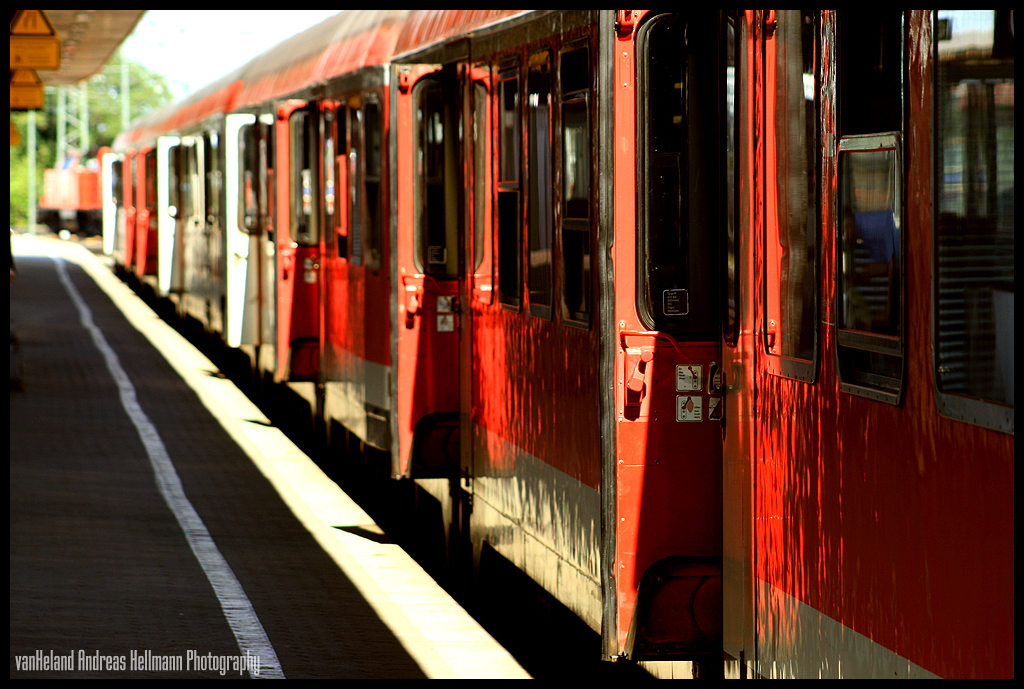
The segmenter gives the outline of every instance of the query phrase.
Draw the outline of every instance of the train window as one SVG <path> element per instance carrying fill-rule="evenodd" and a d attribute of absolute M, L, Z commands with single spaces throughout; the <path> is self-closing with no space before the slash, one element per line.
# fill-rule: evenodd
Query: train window
<path fill-rule="evenodd" d="M 767 353 L 781 358 L 770 358 L 770 367 L 774 373 L 809 381 L 814 379 L 815 368 L 812 363 L 816 353 L 817 307 L 818 168 L 819 153 L 816 75 L 818 12 L 805 10 L 781 10 L 776 12 L 776 27 L 772 40 L 776 50 L 768 50 L 769 69 L 768 97 L 766 142 L 769 165 L 774 161 L 774 175 L 769 177 L 767 192 L 767 218 L 765 238 L 765 299 L 764 340 Z"/>
<path fill-rule="evenodd" d="M 185 217 L 191 219 L 197 226 L 201 227 L 205 221 L 202 216 L 204 212 L 205 204 L 203 197 L 205 189 L 204 178 L 204 148 L 201 144 L 201 139 L 190 139 L 187 147 L 186 174 L 186 181 L 183 187 L 188 208 L 188 212 Z"/>
<path fill-rule="evenodd" d="M 362 265 L 363 258 L 362 237 L 362 207 L 360 193 L 363 172 L 361 164 L 362 146 L 362 110 L 358 99 L 353 99 L 348 110 L 350 118 L 349 123 L 349 146 L 348 165 L 349 205 L 350 210 L 349 223 L 350 257 L 353 265 Z"/>
<path fill-rule="evenodd" d="M 521 266 L 521 255 L 522 251 L 520 197 L 519 191 L 521 123 L 519 111 L 519 80 L 517 71 L 510 71 L 499 74 L 499 165 L 497 225 L 498 263 L 498 288 L 499 302 L 506 306 L 518 308 L 522 289 Z"/>
<path fill-rule="evenodd" d="M 134 207 L 136 203 L 137 195 L 136 185 L 138 180 L 136 178 L 137 156 L 132 154 L 125 166 L 129 168 L 128 175 L 128 190 L 129 194 L 126 198 L 128 207 Z"/>
<path fill-rule="evenodd" d="M 179 208 L 179 217 L 185 220 L 191 219 L 195 213 L 194 181 L 195 177 L 195 146 L 190 138 L 183 138 L 181 146 L 182 152 L 182 171 L 180 178 L 181 202 Z"/>
<path fill-rule="evenodd" d="M 724 115 L 723 148 L 723 218 L 725 222 L 725 282 L 723 332 L 724 341 L 733 345 L 737 344 L 739 328 L 738 306 L 739 302 L 739 248 L 737 235 L 740 161 L 737 148 L 739 140 L 739 103 L 737 74 L 739 67 L 739 32 L 742 26 L 736 11 L 727 11 L 723 20 L 724 79 L 723 102 L 722 111 Z"/>
<path fill-rule="evenodd" d="M 1014 377 L 1014 39 L 1012 10 L 940 11 L 935 15 L 936 88 L 935 93 L 935 307 L 935 372 L 940 411 L 947 415 L 1013 433 Z"/>
<path fill-rule="evenodd" d="M 245 232 L 251 232 L 258 231 L 260 214 L 259 201 L 259 157 L 258 130 L 256 125 L 246 125 L 239 130 L 239 144 L 241 163 L 239 170 L 240 176 L 238 205 L 241 224 L 239 229 Z"/>
<path fill-rule="evenodd" d="M 499 182 L 519 182 L 519 161 L 521 134 L 519 114 L 519 104 L 518 75 L 514 73 L 501 73 L 500 96 L 501 100 L 499 109 L 500 121 Z"/>
<path fill-rule="evenodd" d="M 902 378 L 902 203 L 901 198 L 902 168 L 898 135 L 844 137 L 840 143 L 839 171 L 840 201 L 838 213 L 840 259 L 839 352 L 841 381 L 864 388 L 849 390 L 895 403 L 898 399 Z"/>
<path fill-rule="evenodd" d="M 565 321 L 589 325 L 591 291 L 591 243 L 590 220 L 591 192 L 590 82 L 589 49 L 585 47 L 562 54 L 560 76 L 562 95 L 561 117 L 562 169 L 562 292 L 562 313 Z"/>
<path fill-rule="evenodd" d="M 527 84 L 527 126 L 528 162 L 527 166 L 529 215 L 528 222 L 528 284 L 530 296 L 530 311 L 532 315 L 543 318 L 551 318 L 553 278 L 553 211 L 551 195 L 551 79 L 549 54 L 545 51 L 531 56 Z"/>
<path fill-rule="evenodd" d="M 459 136 L 459 104 L 457 83 L 445 77 L 430 77 L 419 81 L 414 91 L 415 113 L 417 132 L 415 139 L 414 166 L 417 217 L 415 225 L 415 258 L 417 267 L 425 273 L 437 277 L 458 277 L 458 241 L 461 216 L 459 209 L 459 197 L 461 186 L 461 166 Z"/>
<path fill-rule="evenodd" d="M 720 209 L 719 74 L 718 31 L 699 28 L 718 25 L 718 12 L 710 10 L 708 15 L 660 15 L 645 23 L 638 33 L 639 179 L 641 185 L 638 236 L 637 309 L 648 329 L 669 331 L 691 339 L 711 339 L 719 337 L 719 213 Z"/>
<path fill-rule="evenodd" d="M 839 10 L 837 14 L 838 62 L 838 104 L 837 117 L 840 136 L 902 130 L 903 106 L 902 96 L 903 80 L 903 27 L 901 10 L 876 10 L 866 20 L 862 12 Z"/>
<path fill-rule="evenodd" d="M 151 214 L 155 214 L 157 210 L 157 155 L 155 149 L 146 153 L 145 158 L 145 205 L 147 209 Z"/>
<path fill-rule="evenodd" d="M 348 258 L 348 206 L 346 202 L 348 185 L 347 180 L 348 122 L 348 114 L 346 106 L 340 105 L 337 110 L 335 119 L 336 133 L 336 147 L 335 156 L 332 162 L 336 178 L 336 193 L 337 211 L 334 218 L 336 237 L 335 246 L 338 258 Z"/>
<path fill-rule="evenodd" d="M 267 116 L 270 118 L 269 122 L 261 122 L 260 126 L 259 147 L 259 183 L 260 191 L 258 195 L 262 226 L 267 230 L 269 240 L 273 243 L 274 213 L 274 206 L 276 195 L 276 191 L 274 187 L 275 149 L 274 143 L 275 131 L 272 116 Z"/>
<path fill-rule="evenodd" d="M 221 178 L 219 144 L 219 138 L 216 132 L 211 131 L 204 135 L 203 157 L 205 177 L 204 193 L 205 223 L 209 226 L 216 225 L 220 216 L 219 201 L 220 203 Z"/>
<path fill-rule="evenodd" d="M 124 176 L 124 167 L 122 162 L 118 161 L 112 167 L 113 177 L 112 190 L 114 203 L 119 207 L 123 207 L 123 200 L 124 186 L 123 182 Z"/>
<path fill-rule="evenodd" d="M 478 277 L 489 280 L 489 268 L 480 276 L 479 271 L 484 261 L 486 245 L 489 239 L 486 234 L 486 229 L 489 225 L 487 216 L 488 206 L 488 149 L 490 140 L 489 95 L 487 84 L 477 80 L 474 84 L 473 119 L 473 147 L 474 151 L 473 170 L 474 254 L 474 288 Z M 490 301 L 492 291 L 488 288 L 485 293 L 486 301 Z M 487 288 L 491 287 L 488 281 Z"/>
<path fill-rule="evenodd" d="M 181 149 L 180 145 L 173 145 L 168 150 L 167 180 L 168 186 L 168 214 L 175 219 L 179 217 L 180 202 L 179 187 L 179 154 Z"/>
<path fill-rule="evenodd" d="M 904 376 L 903 304 L 902 121 L 903 48 L 901 11 L 880 11 L 867 21 L 859 14 L 837 14 L 838 60 L 837 113 L 839 132 L 837 232 L 838 236 L 838 311 L 837 356 L 841 390 L 894 404 L 900 403 Z"/>
<path fill-rule="evenodd" d="M 365 170 L 364 187 L 367 231 L 366 238 L 366 263 L 369 268 L 379 268 L 381 264 L 382 250 L 381 176 L 382 162 L 382 127 L 379 104 L 371 99 L 364 107 L 365 145 Z"/>
<path fill-rule="evenodd" d="M 336 137 L 335 112 L 332 106 L 327 106 L 323 112 L 322 132 L 323 140 L 323 182 L 324 220 L 326 228 L 333 227 L 335 218 L 337 193 L 335 167 L 336 149 Z M 325 236 L 332 234 L 325 231 Z"/>
<path fill-rule="evenodd" d="M 293 238 L 300 244 L 309 246 L 317 244 L 319 240 L 318 214 L 319 216 L 317 186 L 319 182 L 317 134 L 318 125 L 312 112 L 308 110 L 296 110 L 289 118 L 291 169 L 290 199 L 292 220 L 295 230 Z"/>

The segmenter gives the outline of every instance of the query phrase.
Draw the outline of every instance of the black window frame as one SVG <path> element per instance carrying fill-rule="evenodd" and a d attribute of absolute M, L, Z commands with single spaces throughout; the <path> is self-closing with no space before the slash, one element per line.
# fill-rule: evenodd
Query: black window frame
<path fill-rule="evenodd" d="M 558 292 L 564 324 L 589 330 L 594 307 L 593 286 L 594 271 L 593 230 L 595 184 L 593 140 L 592 85 L 593 73 L 589 40 L 583 39 L 562 46 L 559 62 L 559 133 L 561 176 L 559 227 L 559 250 L 561 273 Z M 577 182 L 584 194 L 570 193 L 570 181 Z M 573 184 L 572 192 L 576 192 L 577 184 Z"/>
<path fill-rule="evenodd" d="M 498 177 L 496 187 L 497 204 L 496 215 L 497 282 L 498 300 L 503 308 L 518 311 L 522 303 L 523 280 L 522 271 L 523 257 L 521 190 L 522 170 L 522 150 L 521 77 L 518 65 L 506 65 L 499 70 L 496 94 L 497 129 Z"/>
<path fill-rule="evenodd" d="M 719 10 L 674 14 L 658 14 L 645 19 L 637 32 L 637 241 L 636 310 L 647 330 L 667 332 L 680 341 L 715 341 L 721 337 L 721 212 L 720 187 L 722 166 L 720 100 L 720 51 L 707 49 L 708 44 L 718 45 Z M 713 14 L 716 20 L 713 31 L 686 31 L 685 25 L 675 40 L 662 43 L 683 50 L 679 74 L 665 75 L 664 66 L 651 66 L 651 32 L 674 21 L 702 27 L 707 14 Z M 652 90 L 665 87 L 680 91 L 680 109 L 670 122 L 684 127 L 675 133 L 654 123 L 652 99 L 675 98 L 674 94 Z M 679 199 L 674 215 L 656 197 L 660 190 L 676 191 Z M 661 231 L 678 221 L 679 236 Z M 682 142 L 677 152 L 669 146 L 677 134 Z M 711 70 L 703 65 L 708 59 L 716 63 Z"/>
<path fill-rule="evenodd" d="M 288 117 L 289 153 L 289 194 L 291 234 L 293 241 L 304 246 L 319 246 L 320 236 L 320 195 L 319 117 L 318 108 L 314 105 L 294 110 Z"/>
<path fill-rule="evenodd" d="M 531 53 L 527 74 L 526 121 L 527 235 L 527 285 L 529 292 L 529 310 L 531 316 L 547 320 L 552 318 L 554 295 L 554 224 L 552 127 L 553 123 L 554 84 L 550 49 L 546 48 Z"/>
<path fill-rule="evenodd" d="M 906 319 L 906 176 L 904 143 L 906 83 L 906 25 L 903 10 L 882 10 L 867 18 L 848 10 L 837 11 L 836 90 L 837 145 L 835 209 L 835 311 L 836 363 L 840 391 L 896 406 L 901 403 L 906 383 L 907 324 Z M 876 180 L 866 183 L 870 192 L 888 194 L 888 208 L 881 208 L 877 200 L 865 207 L 860 200 L 867 194 L 853 195 L 852 171 L 846 167 L 857 162 L 860 181 L 870 168 Z M 878 169 L 891 164 L 893 171 L 885 189 L 878 184 Z"/>
<path fill-rule="evenodd" d="M 457 279 L 460 273 L 459 239 L 462 232 L 462 144 L 460 134 L 461 105 L 457 80 L 450 74 L 438 72 L 417 80 L 412 92 L 417 132 L 413 138 L 414 158 L 413 172 L 414 180 L 414 262 L 417 270 L 436 279 Z"/>

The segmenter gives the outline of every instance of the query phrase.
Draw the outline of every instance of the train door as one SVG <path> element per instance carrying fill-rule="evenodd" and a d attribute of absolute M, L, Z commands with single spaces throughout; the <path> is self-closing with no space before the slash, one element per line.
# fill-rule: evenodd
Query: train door
<path fill-rule="evenodd" d="M 724 92 L 722 152 L 723 168 L 722 320 L 723 426 L 723 656 L 729 676 L 744 676 L 755 658 L 753 602 L 754 598 L 753 527 L 752 499 L 754 443 L 755 361 L 760 351 L 755 333 L 753 304 L 754 248 L 760 224 L 755 194 L 759 196 L 764 185 L 755 182 L 754 151 L 753 119 L 755 65 L 761 63 L 761 51 L 754 52 L 755 39 L 763 36 L 760 12 L 725 13 L 722 28 L 722 41 Z"/>
<path fill-rule="evenodd" d="M 179 169 L 178 156 L 181 139 L 176 136 L 163 136 L 158 139 L 156 153 L 158 173 L 157 202 L 158 223 L 157 242 L 157 287 L 159 295 L 166 296 L 171 293 L 173 288 L 175 257 L 181 255 L 177 247 L 182 235 L 178 230 L 179 195 L 178 174 Z"/>
<path fill-rule="evenodd" d="M 617 88 L 616 124 L 635 136 L 635 155 L 616 149 L 615 334 L 616 438 L 615 636 L 618 652 L 634 659 L 705 659 L 718 663 L 721 656 L 721 570 L 722 436 L 720 316 L 721 160 L 721 106 L 724 100 L 718 10 L 681 14 L 619 12 L 616 84 L 634 85 L 634 89 Z M 618 114 L 636 111 L 635 131 L 628 117 Z"/>
<path fill-rule="evenodd" d="M 266 362 L 264 347 L 270 352 L 276 340 L 276 331 L 274 327 L 274 246 L 271 201 L 272 147 L 269 134 L 273 131 L 271 116 L 261 115 L 241 124 L 238 133 L 238 165 L 235 197 L 229 194 L 228 205 L 237 204 L 238 230 L 246 234 L 247 253 L 239 344 L 250 347 L 258 371 L 274 370 L 273 356 Z"/>
<path fill-rule="evenodd" d="M 339 422 L 366 445 L 386 451 L 391 451 L 395 413 L 392 362 L 393 305 L 390 224 L 387 166 L 387 116 L 383 70 L 372 69 L 359 75 L 357 92 L 335 92 L 321 102 L 322 198 L 323 228 L 321 250 L 321 375 L 326 419 Z M 342 88 L 355 82 L 349 81 L 332 86 Z"/>
<path fill-rule="evenodd" d="M 205 281 L 203 268 L 206 251 L 204 239 L 205 209 L 203 176 L 205 152 L 201 137 L 191 136 L 182 139 L 181 148 L 182 171 L 179 181 L 181 192 L 180 226 L 182 231 L 181 260 L 175 264 L 181 266 L 181 311 L 202 321 L 205 317 L 205 309 L 202 297 Z"/>
<path fill-rule="evenodd" d="M 225 341 L 229 347 L 236 348 L 243 343 L 252 344 L 254 332 L 250 332 L 247 338 L 243 336 L 243 326 L 246 320 L 254 321 L 253 315 L 246 316 L 247 311 L 257 307 L 247 288 L 248 265 L 250 258 L 250 228 L 246 225 L 253 222 L 253 216 L 247 212 L 245 192 L 247 179 L 250 185 L 249 201 L 255 201 L 254 189 L 255 179 L 251 169 L 249 178 L 245 177 L 245 154 L 254 152 L 244 150 L 244 131 L 250 129 L 257 118 L 253 113 L 228 114 L 225 123 L 225 171 L 224 175 L 225 193 L 225 248 L 226 252 L 225 283 L 227 303 L 225 319 Z"/>
<path fill-rule="evenodd" d="M 461 445 L 458 489 L 452 492 L 459 498 L 452 503 L 459 513 L 453 515 L 452 522 L 462 532 L 464 544 L 470 537 L 469 496 L 472 492 L 476 469 L 474 460 L 473 423 L 474 387 L 473 370 L 474 362 L 475 312 L 493 304 L 493 263 L 491 197 L 492 182 L 491 153 L 491 70 L 488 64 L 472 67 L 469 71 L 464 97 L 464 109 L 466 126 L 465 169 L 470 178 L 465 183 L 467 197 L 465 205 L 463 261 L 467 275 L 459 294 L 459 301 L 466 306 L 461 310 L 459 364 L 460 431 Z"/>
<path fill-rule="evenodd" d="M 135 170 L 137 162 L 137 151 L 129 148 L 125 153 L 123 164 L 123 223 L 119 223 L 120 238 L 115 247 L 115 257 L 120 259 L 121 264 L 126 271 L 130 272 L 134 263 L 136 234 L 135 230 L 137 213 L 135 204 L 136 190 L 136 177 Z"/>
<path fill-rule="evenodd" d="M 157 150 L 153 147 L 147 146 L 140 151 L 141 163 L 136 170 L 139 177 L 136 188 L 136 204 L 137 208 L 136 225 L 136 258 L 135 262 L 136 272 L 140 277 L 155 275 L 157 271 L 158 245 L 157 241 L 158 227 L 157 182 Z"/>
<path fill-rule="evenodd" d="M 209 331 L 226 338 L 225 312 L 226 308 L 226 268 L 227 262 L 225 228 L 222 224 L 224 196 L 224 169 L 225 163 L 223 129 L 209 129 L 203 133 L 204 161 L 205 165 L 203 178 L 204 220 L 203 230 L 205 249 L 204 264 L 206 280 L 204 292 L 206 314 L 205 322 Z"/>
<path fill-rule="evenodd" d="M 123 155 L 110 153 L 102 158 L 102 187 L 104 195 L 102 208 L 103 228 L 103 250 L 105 255 L 113 257 L 118 235 L 118 218 L 122 211 Z"/>
<path fill-rule="evenodd" d="M 319 309 L 320 212 L 319 203 L 319 113 L 317 105 L 295 100 L 284 103 L 278 110 L 277 131 L 277 221 L 276 225 L 278 358 L 276 379 L 281 380 L 317 382 L 320 356 Z"/>
<path fill-rule="evenodd" d="M 459 354 L 462 307 L 459 296 L 463 268 L 462 243 L 464 176 L 461 125 L 462 93 L 455 70 L 426 66 L 405 67 L 400 75 L 397 102 L 398 119 L 397 136 L 398 220 L 397 269 L 398 314 L 397 333 L 397 388 L 408 393 L 399 396 L 397 446 L 392 473 L 400 476 L 448 478 L 459 468 Z"/>

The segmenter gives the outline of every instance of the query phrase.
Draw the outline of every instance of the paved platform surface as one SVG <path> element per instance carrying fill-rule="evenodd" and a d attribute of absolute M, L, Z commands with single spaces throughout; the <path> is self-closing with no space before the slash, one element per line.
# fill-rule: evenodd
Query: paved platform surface
<path fill-rule="evenodd" d="M 11 326 L 19 344 L 21 388 L 10 396 L 10 677 L 198 677 L 477 678 L 526 678 L 524 670 L 397 546 L 388 542 L 370 518 L 264 417 L 213 365 L 160 320 L 88 250 L 72 242 L 16 235 L 13 243 L 19 274 L 11 286 Z"/>

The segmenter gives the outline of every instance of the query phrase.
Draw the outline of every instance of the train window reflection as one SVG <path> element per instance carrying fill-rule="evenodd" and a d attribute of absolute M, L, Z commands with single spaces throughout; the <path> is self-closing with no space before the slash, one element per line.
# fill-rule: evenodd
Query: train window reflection
<path fill-rule="evenodd" d="M 380 268 L 382 254 L 381 167 L 382 145 L 382 128 L 379 103 L 370 100 L 365 106 L 365 135 L 366 155 L 364 159 L 366 166 L 364 185 L 366 204 L 366 265 L 371 268 Z"/>
<path fill-rule="evenodd" d="M 319 198 L 316 191 L 318 158 L 316 130 L 317 126 L 310 111 L 301 110 L 292 114 L 289 121 L 290 135 L 290 147 L 292 178 L 291 185 L 291 209 L 295 232 L 295 239 L 299 244 L 312 245 L 318 242 L 318 204 L 313 201 Z"/>
<path fill-rule="evenodd" d="M 517 69 L 501 73 L 499 93 L 499 160 L 497 229 L 498 267 L 498 292 L 499 302 L 508 307 L 519 308 L 522 289 L 522 251 L 520 198 L 520 155 L 521 123 L 519 111 L 519 82 Z"/>
<path fill-rule="evenodd" d="M 900 136 L 894 134 L 846 137 L 840 142 L 838 227 L 840 247 L 839 268 L 840 292 L 838 345 L 841 382 L 851 386 L 846 390 L 892 403 L 898 403 L 902 388 L 903 361 L 902 328 L 902 174 Z"/>
<path fill-rule="evenodd" d="M 414 167 L 417 216 L 415 228 L 415 255 L 418 268 L 425 273 L 440 277 L 456 277 L 458 269 L 459 196 L 461 183 L 461 174 L 458 139 L 458 109 L 457 90 L 454 83 L 444 78 L 428 78 L 418 83 L 414 95 L 417 134 L 415 140 Z"/>
<path fill-rule="evenodd" d="M 527 118 L 528 136 L 528 160 L 527 175 L 529 186 L 527 195 L 529 208 L 528 247 L 529 254 L 528 277 L 531 315 L 550 319 L 552 300 L 553 270 L 553 209 L 551 195 L 552 162 L 551 157 L 551 76 L 547 52 L 533 55 L 528 80 Z"/>
<path fill-rule="evenodd" d="M 590 80 L 590 64 L 589 49 L 584 46 L 562 54 L 560 62 L 560 80 L 562 92 L 561 120 L 562 166 L 562 211 L 561 216 L 562 236 L 562 314 L 564 320 L 579 325 L 588 325 L 591 308 L 591 235 L 590 227 L 591 183 Z"/>
<path fill-rule="evenodd" d="M 1014 401 L 1014 130 L 1014 39 L 1012 9 L 979 11 L 940 11 L 936 14 L 935 41 L 937 73 L 935 138 L 936 270 L 936 380 L 940 391 L 992 401 L 1013 407 Z"/>
<path fill-rule="evenodd" d="M 903 13 L 897 9 L 875 12 L 869 20 L 846 10 L 837 12 L 837 124 L 841 136 L 838 147 L 838 196 L 836 230 L 839 247 L 837 271 L 838 287 L 837 359 L 841 390 L 892 404 L 900 404 L 904 384 L 903 211 Z"/>
<path fill-rule="evenodd" d="M 843 327 L 885 335 L 900 336 L 900 226 L 899 179 L 894 148 L 876 151 L 852 151 L 843 153 L 841 173 L 843 188 L 841 195 L 842 277 L 842 305 Z"/>
<path fill-rule="evenodd" d="M 638 311 L 648 328 L 675 332 L 694 339 L 718 337 L 720 173 L 720 102 L 718 32 L 696 28 L 717 25 L 718 11 L 709 16 L 660 15 L 642 25 L 638 37 L 640 53 L 638 81 L 641 131 L 639 170 L 641 208 L 638 241 Z"/>
<path fill-rule="evenodd" d="M 251 232 L 258 229 L 259 218 L 258 195 L 259 149 L 257 141 L 257 128 L 253 125 L 246 125 L 240 129 L 239 133 L 241 162 L 240 171 L 242 177 L 239 187 L 240 198 L 238 202 L 242 224 L 241 230 L 245 232 Z"/>

